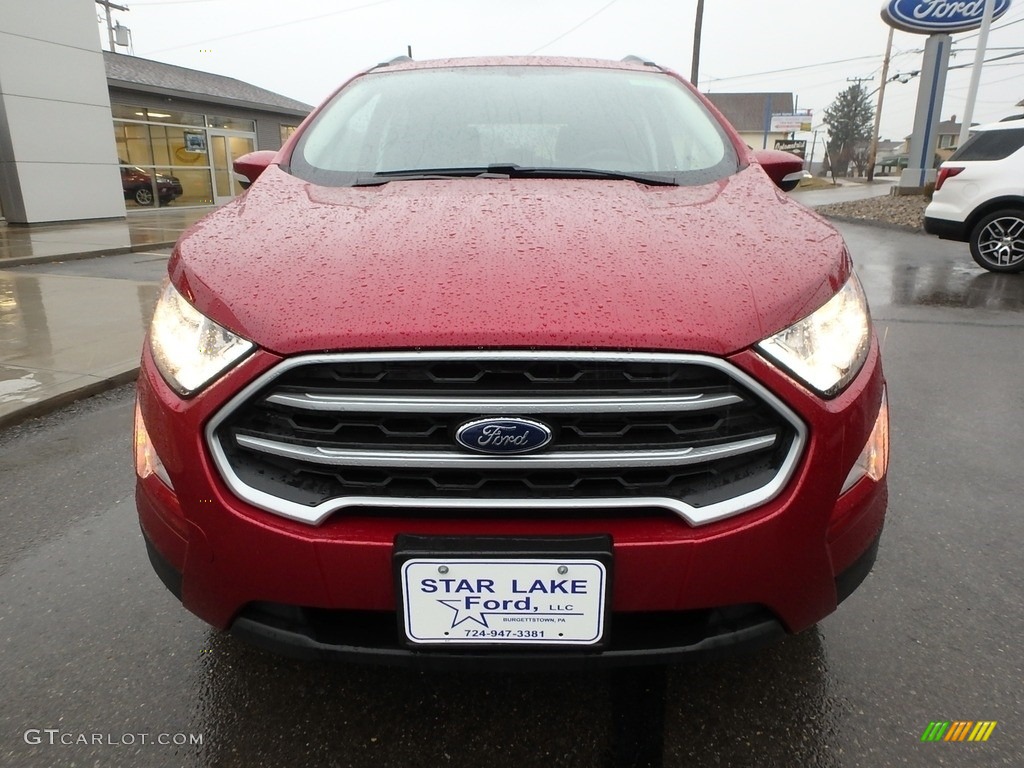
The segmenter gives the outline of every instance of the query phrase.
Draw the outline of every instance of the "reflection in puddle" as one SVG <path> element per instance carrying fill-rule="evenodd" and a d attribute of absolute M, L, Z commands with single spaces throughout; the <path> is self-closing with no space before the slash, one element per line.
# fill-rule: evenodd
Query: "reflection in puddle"
<path fill-rule="evenodd" d="M 916 253 L 899 250 L 899 243 L 873 244 L 871 250 L 865 249 L 858 260 L 858 270 L 873 305 L 911 306 L 1020 312 L 1024 312 L 1024 275 L 986 272 L 958 253 L 945 257 L 945 249 L 936 250 L 931 261 L 920 260 Z"/>
<path fill-rule="evenodd" d="M 974 277 L 966 284 L 963 296 L 936 296 L 937 303 L 947 306 L 960 306 L 995 310 L 1024 311 L 1024 282 L 1019 275 L 984 273 Z M 962 303 L 956 304 L 956 300 L 962 300 Z"/>
<path fill-rule="evenodd" d="M 41 384 L 32 373 L 27 373 L 18 378 L 5 380 L 0 380 L 0 404 L 15 402 L 30 403 L 36 402 L 40 399 L 29 394 L 40 389 Z"/>
<path fill-rule="evenodd" d="M 656 666 L 578 673 L 423 673 L 400 669 L 292 661 L 250 647 L 228 636 L 211 631 L 194 668 L 191 731 L 206 734 L 204 749 L 208 764 L 245 765 L 295 762 L 344 765 L 353 767 L 467 765 L 504 766 L 561 766 L 792 765 L 837 766 L 845 704 L 831 700 L 822 638 L 816 628 L 759 653 L 696 666 Z"/>

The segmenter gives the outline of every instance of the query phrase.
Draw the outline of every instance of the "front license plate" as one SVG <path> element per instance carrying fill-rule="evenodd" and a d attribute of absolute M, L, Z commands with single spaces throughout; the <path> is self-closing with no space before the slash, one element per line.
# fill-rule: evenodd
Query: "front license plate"
<path fill-rule="evenodd" d="M 424 557 L 404 561 L 400 571 L 405 633 L 410 642 L 417 644 L 592 645 L 599 644 L 604 634 L 608 578 L 606 566 L 597 560 L 581 559 L 482 558 L 474 559 Z"/>

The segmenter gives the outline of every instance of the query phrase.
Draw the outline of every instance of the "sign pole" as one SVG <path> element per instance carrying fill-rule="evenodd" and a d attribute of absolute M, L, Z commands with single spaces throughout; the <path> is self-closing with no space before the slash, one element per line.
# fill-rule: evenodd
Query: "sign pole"
<path fill-rule="evenodd" d="M 968 2 L 945 2 L 941 0 L 887 0 L 881 11 L 882 20 L 892 27 L 917 34 L 928 34 L 921 74 L 913 136 L 911 142 L 908 168 L 902 172 L 898 191 L 911 193 L 923 191 L 927 184 L 934 181 L 936 174 L 933 164 L 937 128 L 948 67 L 952 34 L 982 27 L 972 78 L 972 90 L 968 97 L 967 112 L 964 118 L 960 138 L 961 143 L 969 131 L 978 80 L 983 60 L 988 28 L 992 20 L 1006 14 L 1013 0 L 972 0 Z"/>
<path fill-rule="evenodd" d="M 934 156 L 937 140 L 937 132 L 952 40 L 949 34 L 932 34 L 926 41 L 917 102 L 913 135 L 911 141 L 907 168 L 901 174 L 899 188 L 910 192 L 918 192 L 935 180 Z"/>

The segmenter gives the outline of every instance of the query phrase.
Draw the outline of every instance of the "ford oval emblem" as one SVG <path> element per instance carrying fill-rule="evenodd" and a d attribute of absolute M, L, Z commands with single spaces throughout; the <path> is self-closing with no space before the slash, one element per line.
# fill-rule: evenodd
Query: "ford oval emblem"
<path fill-rule="evenodd" d="M 985 0 L 888 0 L 882 10 L 882 17 L 889 25 L 905 31 L 927 34 L 961 32 L 979 27 L 983 19 Z M 993 19 L 997 19 L 1008 10 L 1011 0 L 995 0 L 993 15 Z"/>
<path fill-rule="evenodd" d="M 552 433 L 549 427 L 537 421 L 519 418 L 487 418 L 474 420 L 461 425 L 456 432 L 456 441 L 463 447 L 478 452 L 492 454 L 521 454 L 536 451 L 547 445 L 552 440 Z"/>

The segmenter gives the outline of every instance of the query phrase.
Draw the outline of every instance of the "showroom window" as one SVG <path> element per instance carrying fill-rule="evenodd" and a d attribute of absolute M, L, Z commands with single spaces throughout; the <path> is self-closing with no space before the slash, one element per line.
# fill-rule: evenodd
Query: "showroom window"
<path fill-rule="evenodd" d="M 255 121 L 219 116 L 207 116 L 207 126 L 211 128 L 251 133 L 255 133 Z"/>
<path fill-rule="evenodd" d="M 256 147 L 255 121 L 242 119 L 112 103 L 113 123 L 125 202 L 128 209 L 164 206 L 212 205 L 226 202 L 242 192 L 231 170 L 232 160 Z"/>

